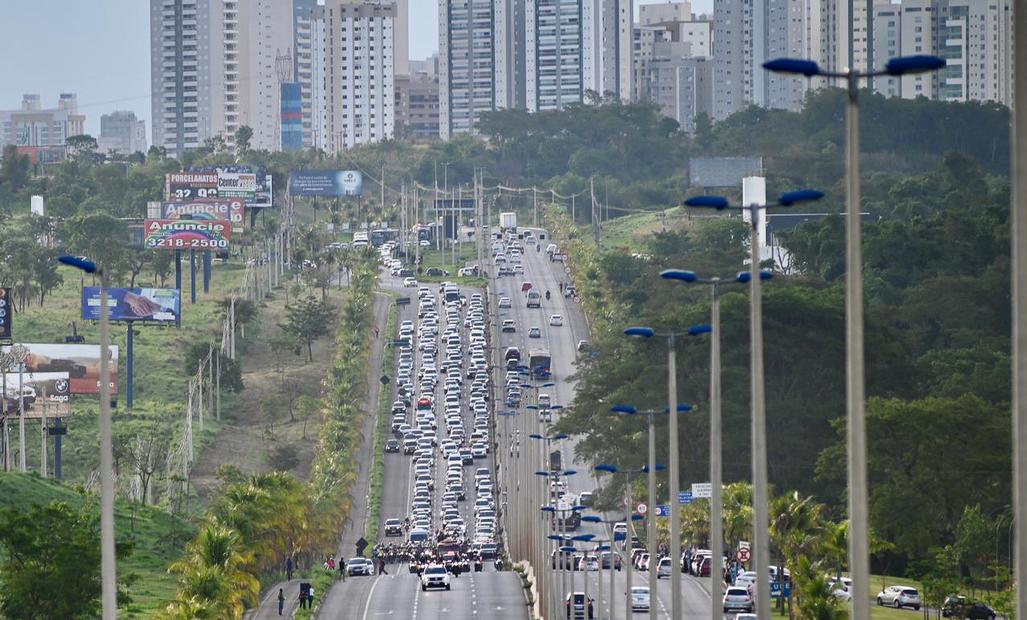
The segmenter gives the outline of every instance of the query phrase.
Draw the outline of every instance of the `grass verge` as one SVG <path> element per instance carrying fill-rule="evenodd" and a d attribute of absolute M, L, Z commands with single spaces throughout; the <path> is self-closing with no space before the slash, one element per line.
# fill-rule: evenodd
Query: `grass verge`
<path fill-rule="evenodd" d="M 384 480 L 384 447 L 390 427 L 389 411 L 390 407 L 391 383 L 379 387 L 378 407 L 373 441 L 372 468 L 369 489 L 369 502 L 368 517 L 365 529 L 365 539 L 373 546 L 378 540 L 381 503 Z M 392 339 L 396 331 L 398 312 L 395 304 L 391 303 L 386 327 L 381 333 L 381 337 Z M 382 375 L 389 375 L 394 366 L 395 348 L 386 344 L 383 351 L 381 369 Z"/>

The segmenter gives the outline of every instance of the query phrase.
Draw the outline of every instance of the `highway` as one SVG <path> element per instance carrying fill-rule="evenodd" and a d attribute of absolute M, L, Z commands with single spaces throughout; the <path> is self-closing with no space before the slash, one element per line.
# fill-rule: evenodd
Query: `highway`
<path fill-rule="evenodd" d="M 511 467 L 518 468 L 518 458 L 529 459 L 520 471 L 532 472 L 545 468 L 538 445 L 532 447 L 525 435 L 530 433 L 549 434 L 535 412 L 524 406 L 534 402 L 534 391 L 550 394 L 553 403 L 567 406 L 573 402 L 575 391 L 573 376 L 578 358 L 577 342 L 589 339 L 588 326 L 580 304 L 560 294 L 560 283 L 570 281 L 563 263 L 551 261 L 545 250 L 551 240 L 547 234 L 538 253 L 534 243 L 525 243 L 522 261 L 525 273 L 491 279 L 493 311 L 498 322 L 507 319 L 515 320 L 516 332 L 499 334 L 497 352 L 509 346 L 518 346 L 525 355 L 530 348 L 548 348 L 552 357 L 552 386 L 529 391 L 525 396 L 516 418 L 508 418 L 509 436 L 505 439 L 516 447 L 510 459 Z M 626 571 L 613 571 L 615 596 L 612 611 L 610 605 L 609 572 L 557 571 L 551 571 L 558 597 L 561 603 L 574 582 L 573 591 L 583 591 L 584 577 L 588 577 L 587 593 L 597 602 L 596 618 L 624 618 L 624 594 L 626 587 Z M 575 495 L 596 489 L 596 483 L 591 464 L 579 461 L 574 452 L 576 441 L 573 437 L 554 442 L 550 449 L 561 449 L 564 469 L 576 470 L 577 474 L 565 478 L 569 493 Z M 682 575 L 682 618 L 710 618 L 709 579 Z M 659 618 L 670 618 L 671 586 L 669 579 L 660 579 L 653 602 Z M 582 523 L 578 530 L 567 534 L 593 534 L 596 540 L 609 540 L 605 524 Z M 543 294 L 541 309 L 528 309 L 522 287 L 524 281 Z M 632 586 L 648 585 L 648 573 L 634 571 Z M 563 317 L 563 326 L 549 326 L 549 317 L 555 313 Z M 498 299 L 503 296 L 511 298 L 511 308 L 498 308 Z M 540 327 L 541 338 L 527 338 L 529 327 Z M 623 520 L 623 514 L 600 515 L 605 520 Z M 648 613 L 635 612 L 633 618 L 648 618 Z M 591 549 L 593 544 L 577 543 L 580 549 Z M 602 577 L 602 606 L 599 605 L 600 577 Z M 551 295 L 550 301 L 544 300 L 547 289 Z M 536 236 L 546 231 L 532 229 Z M 523 429 L 518 437 L 517 427 Z M 492 273 L 497 271 L 493 264 Z"/>
<path fill-rule="evenodd" d="M 421 591 L 418 575 L 410 573 L 407 564 L 389 564 L 386 575 L 348 577 L 345 582 L 336 582 L 317 614 L 319 618 L 357 618 L 363 620 L 392 617 L 407 619 L 453 619 L 492 618 L 507 620 L 522 620 L 528 617 L 526 600 L 517 574 L 509 571 L 498 572 L 487 560 L 482 572 L 465 573 L 451 579 L 451 590 Z M 405 537 L 384 538 L 384 520 L 391 518 L 403 519 L 410 514 L 413 491 L 413 457 L 400 453 L 384 454 L 384 478 L 379 529 L 382 543 L 405 542 Z M 401 278 L 392 277 L 387 269 L 381 273 L 381 288 L 412 299 L 411 305 L 399 306 L 398 324 L 408 319 L 419 326 L 417 314 L 417 288 L 404 288 Z M 446 476 L 446 463 L 436 449 L 435 484 L 432 512 L 437 514 Z M 460 512 L 470 531 L 474 523 L 474 486 L 466 482 L 468 500 L 459 503 Z M 492 453 L 486 459 L 476 459 L 473 465 L 463 468 L 472 471 L 481 465 L 496 471 Z M 396 367 L 385 372 L 392 378 L 390 403 L 397 395 Z M 446 426 L 439 411 L 438 440 L 446 438 Z M 440 328 L 446 325 L 445 306 L 439 304 Z M 467 356 L 467 330 L 461 326 L 461 343 Z M 442 403 L 442 382 L 435 389 L 435 403 Z M 468 403 L 467 390 L 462 390 L 461 407 L 466 411 Z M 478 290 L 464 288 L 460 293 L 467 297 Z M 438 299 L 438 284 L 427 284 Z M 381 324 L 383 339 L 392 340 L 396 334 L 386 334 Z M 346 558 L 350 558 L 356 552 L 352 549 L 343 549 Z M 415 349 L 415 364 L 420 365 L 421 360 Z M 464 425 L 468 426 L 469 419 L 465 417 Z M 408 411 L 408 423 L 413 418 Z"/>

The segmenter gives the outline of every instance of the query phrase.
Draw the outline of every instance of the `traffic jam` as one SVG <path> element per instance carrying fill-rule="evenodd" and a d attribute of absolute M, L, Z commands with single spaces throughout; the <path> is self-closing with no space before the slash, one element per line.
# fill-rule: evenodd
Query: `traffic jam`
<path fill-rule="evenodd" d="M 384 562 L 407 563 L 409 572 L 419 574 L 422 590 L 438 588 L 450 589 L 450 577 L 490 565 L 500 569 L 499 525 L 494 474 L 489 460 L 490 436 L 489 370 L 485 300 L 479 291 L 466 298 L 455 284 L 443 283 L 436 289 L 419 285 L 416 298 L 417 320 L 401 320 L 397 333 L 396 398 L 392 405 L 391 439 L 385 450 L 410 457 L 409 512 L 405 515 L 385 515 L 384 539 L 374 549 Z"/>

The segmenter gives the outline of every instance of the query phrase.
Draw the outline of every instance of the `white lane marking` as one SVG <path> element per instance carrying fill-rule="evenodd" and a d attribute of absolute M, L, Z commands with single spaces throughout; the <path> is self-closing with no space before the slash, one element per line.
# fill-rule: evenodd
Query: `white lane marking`
<path fill-rule="evenodd" d="M 371 601 L 372 600 L 374 591 L 380 580 L 380 578 L 376 578 L 373 583 L 366 600 L 363 615 L 363 619 L 366 620 L 367 619 Z"/>

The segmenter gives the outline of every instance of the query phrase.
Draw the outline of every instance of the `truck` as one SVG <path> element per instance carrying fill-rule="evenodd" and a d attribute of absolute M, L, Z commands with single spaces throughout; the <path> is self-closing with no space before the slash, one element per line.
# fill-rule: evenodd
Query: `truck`
<path fill-rule="evenodd" d="M 516 213 L 512 212 L 502 212 L 499 214 L 500 222 L 500 229 L 502 233 L 508 231 L 516 233 L 517 227 Z"/>
<path fill-rule="evenodd" d="M 533 349 L 529 351 L 529 368 L 532 375 L 535 379 L 546 379 L 551 377 L 551 356 L 549 351 L 545 349 Z"/>

